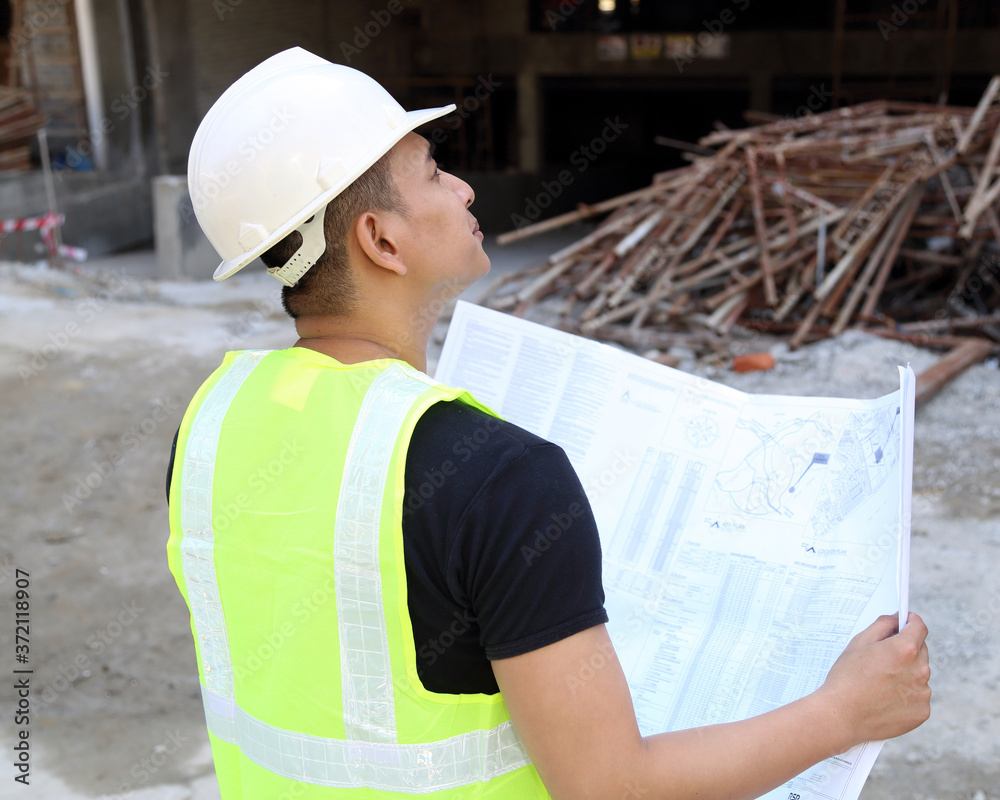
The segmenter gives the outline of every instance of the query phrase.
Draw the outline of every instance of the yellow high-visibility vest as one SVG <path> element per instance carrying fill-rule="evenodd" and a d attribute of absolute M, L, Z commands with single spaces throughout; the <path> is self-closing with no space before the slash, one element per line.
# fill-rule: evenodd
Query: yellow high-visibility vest
<path fill-rule="evenodd" d="M 548 796 L 511 723 L 501 695 L 442 695 L 425 690 L 417 676 L 413 635 L 407 604 L 402 528 L 406 452 L 416 421 L 435 402 L 460 399 L 488 411 L 463 391 L 438 384 L 402 362 L 387 359 L 348 366 L 305 348 L 230 353 L 193 398 L 180 427 L 170 495 L 169 566 L 190 610 L 207 723 L 222 799 L 371 798 L 426 794 L 450 798 L 544 798 Z"/>

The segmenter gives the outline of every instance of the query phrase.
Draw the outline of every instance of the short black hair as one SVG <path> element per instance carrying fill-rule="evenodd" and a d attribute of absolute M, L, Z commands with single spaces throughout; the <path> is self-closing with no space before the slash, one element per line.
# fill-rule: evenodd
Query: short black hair
<path fill-rule="evenodd" d="M 324 216 L 325 252 L 294 287 L 282 287 L 282 306 L 293 319 L 308 316 L 347 316 L 357 307 L 357 289 L 351 271 L 347 242 L 350 230 L 359 216 L 368 211 L 392 211 L 407 216 L 409 209 L 396 184 L 392 172 L 391 149 L 326 205 Z M 280 267 L 289 260 L 301 244 L 302 238 L 298 231 L 294 231 L 260 256 L 268 268 Z"/>

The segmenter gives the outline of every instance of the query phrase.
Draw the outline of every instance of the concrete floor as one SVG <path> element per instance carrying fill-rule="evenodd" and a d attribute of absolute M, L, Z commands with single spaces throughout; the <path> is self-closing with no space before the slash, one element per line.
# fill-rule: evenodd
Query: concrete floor
<path fill-rule="evenodd" d="M 287 347 L 295 333 L 279 306 L 279 284 L 265 274 L 246 272 L 226 281 L 157 282 L 152 251 L 101 258 L 68 272 L 0 265 L 0 435 L 5 455 L 0 495 L 5 525 L 0 531 L 0 618 L 13 620 L 9 575 L 15 567 L 31 572 L 35 707 L 32 718 L 32 784 L 26 791 L 0 780 L 0 798 L 171 800 L 216 800 L 218 795 L 204 723 L 186 608 L 165 565 L 166 516 L 163 483 L 169 445 L 184 406 L 227 349 Z M 997 549 L 1000 545 L 1000 424 L 1000 381 L 995 364 L 973 367 L 917 414 L 912 605 L 930 624 L 935 704 L 931 722 L 886 745 L 861 800 L 1000 800 L 1000 637 L 995 610 Z M 910 360 L 919 372 L 937 355 L 855 333 L 779 357 L 772 372 L 735 375 L 723 366 L 705 366 L 702 374 L 746 391 L 872 397 L 890 390 L 895 363 Z M 587 232 L 580 226 L 502 248 L 487 240 L 493 271 L 464 295 L 475 301 L 498 276 L 537 262 Z M 79 506 L 66 506 L 65 498 L 137 427 L 145 436 Z M 12 652 L 13 625 L 0 626 L 0 652 Z M 0 683 L 0 701 L 6 709 L 16 700 L 11 680 Z M 12 717 L 0 716 L 0 741 L 12 743 Z M 118 622 L 124 604 L 141 610 L 125 624 Z"/>

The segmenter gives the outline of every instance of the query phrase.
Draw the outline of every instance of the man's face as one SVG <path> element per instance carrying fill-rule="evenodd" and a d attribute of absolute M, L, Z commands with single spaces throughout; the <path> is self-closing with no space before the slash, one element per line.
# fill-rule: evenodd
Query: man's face
<path fill-rule="evenodd" d="M 417 134 L 409 133 L 392 150 L 392 171 L 398 188 L 409 209 L 409 216 L 400 223 L 398 237 L 400 249 L 408 268 L 415 271 L 415 276 L 435 296 L 442 287 L 454 295 L 490 270 L 490 261 L 482 247 L 483 235 L 479 230 L 478 222 L 469 210 L 474 198 L 474 192 L 466 182 L 439 169 L 430 152 L 429 142 Z"/>

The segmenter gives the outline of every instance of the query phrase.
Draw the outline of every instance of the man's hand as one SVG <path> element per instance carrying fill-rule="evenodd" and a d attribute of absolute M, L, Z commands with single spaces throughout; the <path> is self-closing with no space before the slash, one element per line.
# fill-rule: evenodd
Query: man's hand
<path fill-rule="evenodd" d="M 897 634 L 897 615 L 882 616 L 853 639 L 832 667 L 826 680 L 818 693 L 829 693 L 832 707 L 837 709 L 837 719 L 844 724 L 846 740 L 853 744 L 863 741 L 888 739 L 902 734 L 922 724 L 930 715 L 929 658 L 926 642 L 927 627 L 918 615 L 910 613 L 903 631 Z"/>

